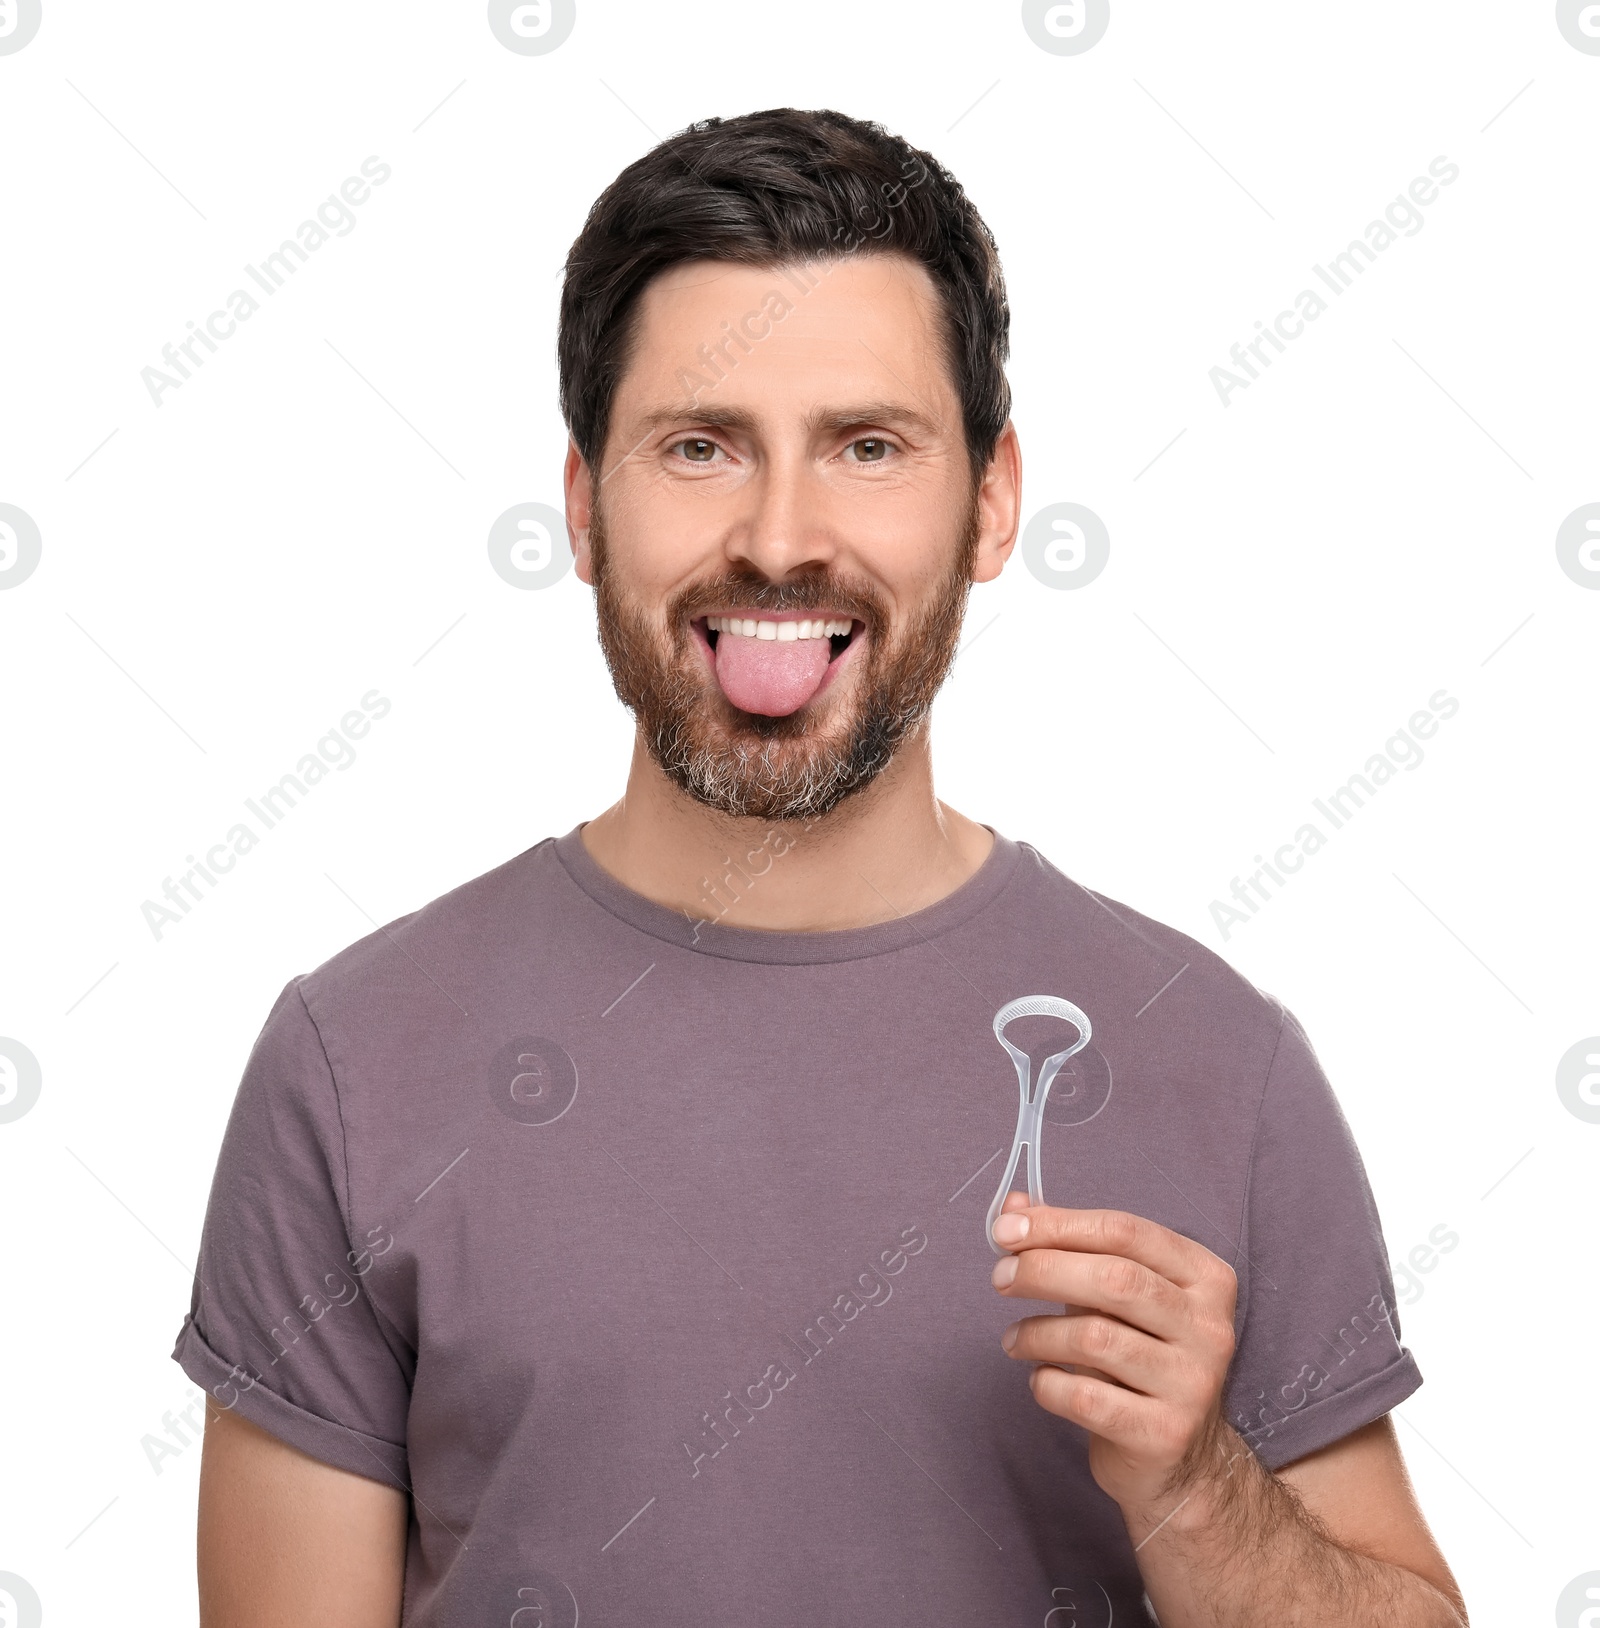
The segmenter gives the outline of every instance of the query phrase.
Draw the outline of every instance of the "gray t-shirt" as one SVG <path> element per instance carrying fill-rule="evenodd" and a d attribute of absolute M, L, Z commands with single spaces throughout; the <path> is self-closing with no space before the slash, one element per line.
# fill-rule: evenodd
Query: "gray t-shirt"
<path fill-rule="evenodd" d="M 195 1296 L 174 1356 L 218 1401 L 319 1460 L 408 1490 L 412 1505 L 403 1621 L 420 1628 L 719 1625 L 1002 1623 L 1087 1628 L 1147 1622 L 1135 1557 L 1116 1507 L 1089 1475 L 1084 1431 L 1041 1410 L 998 1338 L 1009 1320 L 1046 1307 L 996 1295 L 984 1218 L 1011 1153 L 1021 1082 L 992 1028 L 997 1010 L 1022 995 L 1063 997 L 1088 1014 L 1093 1036 L 1050 1088 L 1041 1143 L 1046 1203 L 1131 1210 L 1194 1238 L 1235 1266 L 1241 1291 L 1226 1416 L 1274 1468 L 1380 1417 L 1422 1382 L 1400 1338 L 1383 1236 L 1357 1150 L 1307 1037 L 1290 1013 L 1193 940 L 1067 878 L 1029 845 L 1001 837 L 969 881 L 933 906 L 875 926 L 812 934 L 730 927 L 714 900 L 759 887 L 790 839 L 775 834 L 715 880 L 703 920 L 646 900 L 603 872 L 574 831 L 538 845 L 293 979 L 279 996 L 250 1055 L 222 1147 L 204 1228 Z M 1035 1065 L 1076 1037 L 1058 1017 L 1023 1016 L 1005 1030 Z"/>

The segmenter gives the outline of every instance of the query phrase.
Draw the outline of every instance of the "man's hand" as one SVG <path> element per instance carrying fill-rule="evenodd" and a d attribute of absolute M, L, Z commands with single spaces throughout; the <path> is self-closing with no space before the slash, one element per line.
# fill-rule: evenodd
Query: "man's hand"
<path fill-rule="evenodd" d="M 1012 1193 L 995 1224 L 995 1241 L 1012 1252 L 996 1264 L 992 1280 L 1003 1295 L 1064 1303 L 1063 1314 L 1027 1316 L 1006 1329 L 1002 1343 L 1013 1358 L 1037 1363 L 1029 1382 L 1040 1406 L 1090 1431 L 1090 1465 L 1098 1485 L 1120 1505 L 1149 1595 L 1165 1628 L 1277 1628 L 1288 1620 L 1315 1628 L 1377 1621 L 1398 1628 L 1466 1628 L 1465 1609 L 1453 1578 L 1415 1505 L 1389 1421 L 1384 1419 L 1274 1476 L 1222 1418 L 1221 1397 L 1234 1346 L 1235 1273 L 1209 1250 L 1163 1226 L 1121 1211 L 1029 1207 L 1023 1194 Z"/>
<path fill-rule="evenodd" d="M 994 1226 L 995 1241 L 1012 1252 L 995 1264 L 993 1285 L 1008 1297 L 1064 1303 L 1065 1313 L 1028 1316 L 1008 1327 L 1001 1341 L 1011 1358 L 1043 1364 L 1030 1374 L 1031 1389 L 1041 1407 L 1090 1431 L 1090 1466 L 1096 1482 L 1135 1523 L 1173 1501 L 1191 1474 L 1226 1456 L 1220 1398 L 1234 1347 L 1235 1273 L 1205 1247 L 1165 1227 L 1124 1211 L 1028 1207 L 1025 1195 L 1013 1192 Z"/>

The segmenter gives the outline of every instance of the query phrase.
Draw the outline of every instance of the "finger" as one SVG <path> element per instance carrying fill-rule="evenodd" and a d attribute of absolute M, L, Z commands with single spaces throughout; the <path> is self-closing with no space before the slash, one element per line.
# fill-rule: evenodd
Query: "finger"
<path fill-rule="evenodd" d="M 1006 1256 L 997 1261 L 990 1280 L 1000 1292 L 1010 1297 L 1056 1302 L 1115 1317 L 1161 1339 L 1178 1340 L 1189 1330 L 1195 1312 L 1184 1292 L 1164 1278 L 1132 1259 L 1041 1248 Z"/>
<path fill-rule="evenodd" d="M 1113 1384 L 1118 1383 L 1109 1376 L 1096 1369 L 1076 1364 L 1063 1364 L 1056 1366 L 1061 1366 L 1064 1371 L 1097 1379 Z"/>
<path fill-rule="evenodd" d="M 1233 1276 L 1230 1268 L 1210 1250 L 1183 1235 L 1145 1218 L 1120 1210 L 1068 1209 L 1049 1206 L 1008 1207 L 1004 1226 L 998 1219 L 994 1229 L 996 1242 L 1008 1249 L 1050 1248 L 1128 1257 L 1183 1288 L 1216 1283 Z"/>
<path fill-rule="evenodd" d="M 1181 1413 L 1162 1402 L 1085 1375 L 1069 1374 L 1060 1369 L 1047 1366 L 1034 1369 L 1030 1375 L 1030 1388 L 1036 1401 L 1047 1411 L 1078 1424 L 1134 1456 L 1163 1462 L 1177 1460 L 1186 1448 L 1189 1430 Z"/>
<path fill-rule="evenodd" d="M 1012 1189 L 1007 1194 L 1001 1208 L 1001 1214 L 1029 1208 L 1029 1194 L 1020 1190 Z"/>
<path fill-rule="evenodd" d="M 1124 1323 L 1090 1313 L 1076 1316 L 1034 1316 L 1010 1325 L 1002 1336 L 1002 1345 L 1013 1359 L 1068 1365 L 1075 1371 L 1098 1377 L 1148 1395 L 1188 1401 L 1191 1388 L 1199 1396 L 1209 1396 L 1203 1384 L 1188 1385 L 1185 1365 L 1178 1349 Z"/>

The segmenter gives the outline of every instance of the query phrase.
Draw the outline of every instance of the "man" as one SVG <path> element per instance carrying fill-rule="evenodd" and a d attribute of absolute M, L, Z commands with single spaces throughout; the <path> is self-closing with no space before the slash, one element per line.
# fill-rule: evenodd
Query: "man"
<path fill-rule="evenodd" d="M 1411 1494 L 1387 1412 L 1421 1382 L 1400 1341 L 1383 1241 L 1358 1155 L 1307 1038 L 1289 1012 L 1187 937 L 1074 883 L 1033 850 L 934 797 L 927 714 L 955 654 L 968 588 L 1000 573 L 1017 535 L 1021 464 L 1004 375 L 1008 310 L 992 239 L 959 187 L 926 153 L 843 115 L 782 110 L 693 126 L 628 168 L 598 201 L 569 257 L 559 337 L 569 531 L 618 692 L 639 725 L 624 797 L 606 811 L 355 944 L 283 990 L 251 1054 L 222 1150 L 179 1362 L 211 1396 L 200 1497 L 200 1599 L 205 1628 L 387 1624 L 905 1624 L 1462 1625 L 1462 1601 Z M 1038 773 L 1060 717 L 1046 697 L 1035 725 Z"/>

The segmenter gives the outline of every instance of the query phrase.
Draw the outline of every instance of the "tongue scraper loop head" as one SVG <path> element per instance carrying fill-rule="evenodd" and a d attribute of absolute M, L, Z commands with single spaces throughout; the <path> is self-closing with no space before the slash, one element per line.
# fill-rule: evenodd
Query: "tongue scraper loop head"
<path fill-rule="evenodd" d="M 1062 1065 L 1089 1043 L 1092 1034 L 1088 1015 L 1068 1001 L 1047 995 L 1022 996 L 1005 1005 L 994 1015 L 994 1034 L 1013 1060 L 1020 1085 L 1020 1108 L 1011 1154 L 987 1216 L 985 1234 L 997 1256 L 1009 1252 L 994 1242 L 993 1231 L 1026 1146 L 1029 1204 L 1036 1207 L 1044 1204 L 1040 1163 L 1043 1109 L 1051 1086 Z M 1067 1020 L 1078 1028 L 1079 1036 L 1069 1047 L 1046 1058 L 1041 1066 L 1036 1090 L 1031 1085 L 1031 1062 L 1029 1056 L 1006 1039 L 1003 1030 L 1012 1020 L 1029 1015 L 1047 1015 Z"/>

